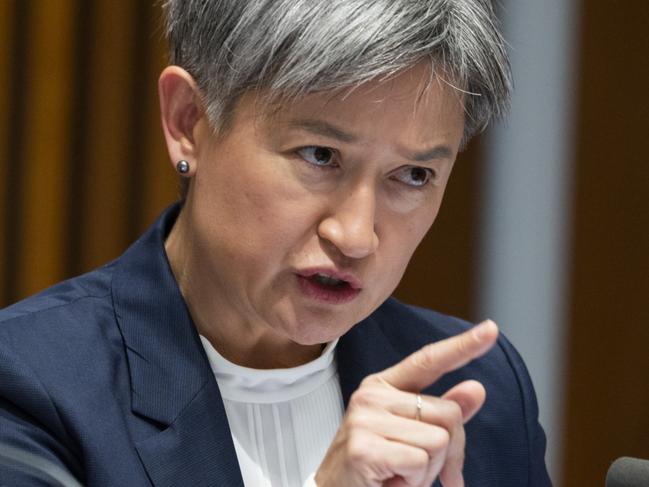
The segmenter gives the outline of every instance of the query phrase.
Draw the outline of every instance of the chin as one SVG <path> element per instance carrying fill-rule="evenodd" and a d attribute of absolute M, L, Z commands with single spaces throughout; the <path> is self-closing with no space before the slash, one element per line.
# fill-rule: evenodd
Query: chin
<path fill-rule="evenodd" d="M 349 322 L 343 325 L 342 320 L 323 320 L 313 319 L 302 325 L 297 323 L 290 334 L 292 341 L 301 345 L 308 346 L 326 343 L 330 342 L 345 334 L 348 330 L 352 328 L 356 322 Z"/>
<path fill-rule="evenodd" d="M 365 301 L 339 306 L 326 306 L 322 307 L 306 306 L 298 306 L 294 305 L 280 310 L 275 316 L 275 322 L 273 328 L 295 343 L 306 346 L 327 343 L 339 338 L 346 333 L 354 326 L 372 313 L 380 305 Z"/>

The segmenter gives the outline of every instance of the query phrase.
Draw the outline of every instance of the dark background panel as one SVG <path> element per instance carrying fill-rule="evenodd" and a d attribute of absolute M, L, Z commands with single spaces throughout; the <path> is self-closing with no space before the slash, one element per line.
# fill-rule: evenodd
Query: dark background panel
<path fill-rule="evenodd" d="M 9 209 L 19 220 L 17 230 L 11 232 L 18 244 L 14 254 L 18 272 L 14 275 L 15 281 L 12 287 L 19 295 L 34 293 L 65 272 L 65 250 L 68 244 L 67 227 L 70 223 L 66 212 L 71 180 L 69 173 L 71 156 L 69 140 L 69 122 L 72 112 L 74 59 L 73 50 L 76 43 L 74 5 L 69 2 L 26 2 L 25 6 L 24 29 L 22 56 L 16 60 L 24 64 L 19 70 L 24 69 L 20 89 L 22 116 L 12 123 L 19 132 L 15 138 L 21 149 L 16 185 L 18 189 L 14 202 L 15 206 Z"/>
<path fill-rule="evenodd" d="M 4 161 L 8 160 L 9 154 L 8 148 L 10 137 L 10 128 L 11 118 L 10 101 L 11 71 L 13 58 L 12 45 L 13 30 L 15 22 L 14 17 L 14 5 L 12 0 L 5 2 L 0 2 L 0 160 Z M 7 238 L 0 238 L 0 303 L 6 295 L 6 281 L 5 277 L 7 270 L 5 255 L 7 247 Z M 8 164 L 0 164 L 0 200 L 5 199 L 8 191 Z M 5 235 L 7 230 L 6 212 L 1 210 L 7 205 L 0 202 L 0 234 Z"/>
<path fill-rule="evenodd" d="M 574 242 L 572 251 L 568 372 L 565 394 L 566 403 L 565 486 L 601 485 L 608 465 L 617 457 L 627 455 L 649 458 L 649 158 L 647 154 L 647 132 L 649 128 L 649 99 L 645 93 L 649 82 L 649 1 L 612 2 L 605 0 L 582 1 L 582 28 L 579 79 L 579 116 L 574 200 L 575 208 L 573 228 Z"/>

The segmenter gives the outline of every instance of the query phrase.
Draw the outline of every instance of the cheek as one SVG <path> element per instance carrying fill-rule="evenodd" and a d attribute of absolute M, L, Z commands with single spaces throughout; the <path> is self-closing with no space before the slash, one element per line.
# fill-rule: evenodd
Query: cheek
<path fill-rule="evenodd" d="M 415 250 L 434 222 L 440 209 L 443 191 L 435 189 L 434 191 L 420 192 L 413 195 L 407 195 L 406 201 L 401 201 L 397 199 L 390 199 L 384 207 L 385 211 L 381 217 L 385 223 L 381 226 L 385 229 L 379 236 L 380 241 L 385 240 L 394 240 L 396 245 L 401 248 L 403 253 L 408 256 Z M 402 212 L 394 210 L 396 205 L 401 205 Z"/>
<path fill-rule="evenodd" d="M 430 204 L 430 199 L 432 195 L 425 191 L 414 190 L 405 188 L 398 183 L 390 182 L 390 186 L 386 189 L 387 201 L 387 205 L 390 211 L 398 214 L 407 216 L 412 213 L 417 211 L 421 208 Z"/>
<path fill-rule="evenodd" d="M 239 261 L 266 259 L 271 255 L 282 259 L 284 254 L 299 251 L 302 240 L 308 238 L 309 229 L 315 228 L 318 203 L 311 193 L 307 192 L 283 166 L 281 160 L 244 158 L 243 154 L 238 160 L 246 162 L 239 164 L 229 164 L 225 161 L 213 161 L 214 166 L 207 169 L 196 182 L 195 195 L 201 227 L 209 234 L 205 237 L 223 246 L 229 257 Z"/>

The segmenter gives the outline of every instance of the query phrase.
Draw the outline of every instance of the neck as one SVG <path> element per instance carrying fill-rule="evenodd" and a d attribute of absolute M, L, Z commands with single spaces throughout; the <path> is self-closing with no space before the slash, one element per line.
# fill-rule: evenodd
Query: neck
<path fill-rule="evenodd" d="M 186 228 L 182 210 L 165 243 L 165 248 L 171 268 L 198 332 L 210 341 L 213 347 L 227 360 L 241 366 L 258 369 L 287 368 L 298 366 L 316 359 L 322 352 L 324 345 L 301 345 L 279 334 L 264 323 L 246 319 L 229 303 L 224 301 L 223 293 L 214 285 L 214 280 L 204 271 L 210 267 L 205 266 L 198 257 L 191 234 Z"/>

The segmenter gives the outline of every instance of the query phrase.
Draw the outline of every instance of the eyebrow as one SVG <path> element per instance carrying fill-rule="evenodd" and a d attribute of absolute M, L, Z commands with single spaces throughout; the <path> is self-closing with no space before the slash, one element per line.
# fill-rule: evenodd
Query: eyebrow
<path fill-rule="evenodd" d="M 292 128 L 305 130 L 314 134 L 332 138 L 345 143 L 353 143 L 358 141 L 359 137 L 343 130 L 327 122 L 313 119 L 299 119 L 297 120 L 291 120 L 287 122 L 288 126 Z M 420 151 L 408 152 L 404 155 L 408 159 L 415 162 L 425 162 L 433 160 L 446 159 L 453 159 L 453 150 L 444 144 L 433 148 Z"/>
<path fill-rule="evenodd" d="M 347 143 L 353 143 L 359 141 L 358 137 L 324 121 L 309 119 L 300 119 L 298 120 L 292 120 L 288 122 L 289 127 L 293 128 L 302 129 L 318 135 L 320 135 L 338 140 Z"/>
<path fill-rule="evenodd" d="M 417 162 L 424 162 L 434 160 L 445 159 L 449 159 L 453 158 L 453 152 L 450 147 L 444 145 L 438 146 L 431 149 L 409 153 L 406 157 L 411 160 Z"/>

